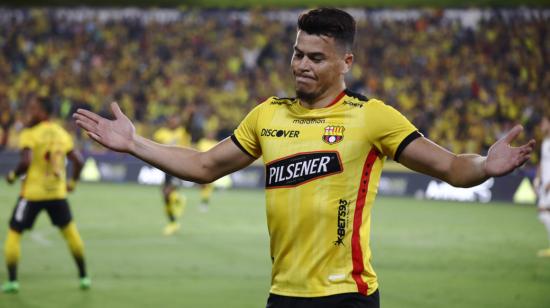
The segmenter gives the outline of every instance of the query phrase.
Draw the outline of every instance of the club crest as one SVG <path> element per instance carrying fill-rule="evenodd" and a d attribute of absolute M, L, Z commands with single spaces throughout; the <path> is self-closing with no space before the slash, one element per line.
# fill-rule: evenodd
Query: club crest
<path fill-rule="evenodd" d="M 343 140 L 345 128 L 342 126 L 328 126 L 326 127 L 325 128 L 324 133 L 322 137 L 323 141 L 328 144 L 334 144 L 338 143 Z"/>

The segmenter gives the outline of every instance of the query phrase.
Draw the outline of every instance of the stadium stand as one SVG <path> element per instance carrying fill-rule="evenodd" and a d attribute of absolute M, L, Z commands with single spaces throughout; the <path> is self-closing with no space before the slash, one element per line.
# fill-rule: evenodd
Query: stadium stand
<path fill-rule="evenodd" d="M 14 135 L 9 144 L 14 146 L 21 119 L 20 110 L 30 94 L 47 94 L 55 99 L 58 118 L 68 121 L 66 127 L 75 130 L 69 115 L 77 108 L 82 107 L 105 113 L 109 102 L 115 100 L 138 122 L 141 133 L 150 134 L 167 115 L 191 110 L 193 115 L 189 124 L 191 131 L 220 130 L 220 137 L 227 136 L 252 107 L 270 95 L 293 96 L 293 91 L 289 68 L 295 16 L 299 11 L 260 11 L 99 9 L 0 9 L 0 101 L 3 122 L 11 116 L 15 121 L 10 134 Z M 548 10 L 521 10 L 440 10 L 376 11 L 352 10 L 359 19 L 355 66 L 347 81 L 351 89 L 383 100 L 401 110 L 428 137 L 456 152 L 483 152 L 518 120 L 526 127 L 525 139 L 537 135 L 535 128 L 541 113 L 550 100 L 550 15 Z M 97 150 L 85 137 L 76 132 L 84 150 Z"/>

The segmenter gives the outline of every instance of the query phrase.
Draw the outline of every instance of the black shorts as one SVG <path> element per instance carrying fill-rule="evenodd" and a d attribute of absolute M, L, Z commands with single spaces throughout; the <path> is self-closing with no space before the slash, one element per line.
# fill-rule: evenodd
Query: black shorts
<path fill-rule="evenodd" d="M 368 296 L 358 293 L 347 293 L 321 297 L 306 298 L 302 297 L 293 297 L 270 294 L 268 299 L 266 308 L 380 308 L 379 297 L 379 292 L 377 289 L 375 292 Z"/>
<path fill-rule="evenodd" d="M 33 226 L 37 216 L 42 210 L 46 210 L 53 225 L 57 226 L 61 228 L 69 224 L 72 220 L 72 215 L 67 200 L 65 199 L 42 201 L 28 201 L 20 197 L 13 211 L 9 224 L 11 229 L 20 232 L 22 232 L 27 229 L 31 229 Z"/>

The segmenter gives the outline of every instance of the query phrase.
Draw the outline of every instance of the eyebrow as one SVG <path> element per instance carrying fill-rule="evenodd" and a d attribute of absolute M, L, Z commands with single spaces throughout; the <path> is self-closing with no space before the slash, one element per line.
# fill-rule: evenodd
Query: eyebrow
<path fill-rule="evenodd" d="M 306 54 L 308 58 L 315 58 L 322 57 L 326 57 L 326 55 L 324 53 L 320 52 L 315 52 L 307 53 L 301 50 L 296 46 L 294 46 L 294 50 L 297 52 L 301 53 Z"/>

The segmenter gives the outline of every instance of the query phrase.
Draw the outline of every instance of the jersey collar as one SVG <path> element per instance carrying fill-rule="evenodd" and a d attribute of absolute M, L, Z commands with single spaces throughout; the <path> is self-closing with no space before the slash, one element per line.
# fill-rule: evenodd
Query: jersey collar
<path fill-rule="evenodd" d="M 327 108 L 332 106 L 339 102 L 345 95 L 346 90 L 343 90 L 331 103 L 324 107 L 322 108 Z"/>
<path fill-rule="evenodd" d="M 319 111 L 326 110 L 337 105 L 340 101 L 341 103 L 342 99 L 346 94 L 346 90 L 344 90 L 334 98 L 331 102 L 331 103 L 326 106 L 321 108 L 309 109 L 301 105 L 303 104 L 300 103 L 296 104 L 296 106 L 301 113 L 306 112 L 310 112 L 315 110 Z"/>

